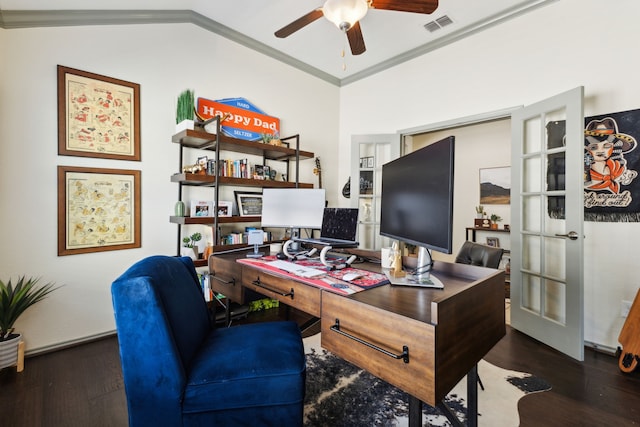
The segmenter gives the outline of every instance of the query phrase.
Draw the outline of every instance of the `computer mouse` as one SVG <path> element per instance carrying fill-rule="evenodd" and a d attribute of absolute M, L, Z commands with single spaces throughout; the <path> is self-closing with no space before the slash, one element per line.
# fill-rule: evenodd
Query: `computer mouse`
<path fill-rule="evenodd" d="M 358 278 L 362 277 L 362 275 L 358 273 L 353 272 L 351 273 L 347 273 L 342 276 L 342 279 L 345 281 L 352 281 Z"/>
<path fill-rule="evenodd" d="M 280 260 L 286 260 L 288 259 L 287 255 L 283 252 L 279 252 L 276 254 L 276 258 Z"/>

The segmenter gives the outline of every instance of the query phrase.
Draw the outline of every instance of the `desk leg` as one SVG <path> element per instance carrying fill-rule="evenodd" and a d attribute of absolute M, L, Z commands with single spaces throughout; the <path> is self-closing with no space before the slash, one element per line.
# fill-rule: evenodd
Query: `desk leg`
<path fill-rule="evenodd" d="M 422 427 L 422 401 L 415 397 L 411 395 L 409 397 L 409 427 Z"/>
<path fill-rule="evenodd" d="M 478 382 L 477 365 L 474 365 L 467 375 L 467 423 L 463 424 L 462 422 L 443 400 L 437 406 L 440 411 L 446 416 L 453 426 L 460 427 L 464 426 L 471 427 L 477 427 L 478 401 L 477 403 L 478 395 L 478 390 L 477 392 Z M 410 407 L 410 415 L 411 413 L 411 405 Z"/>
<path fill-rule="evenodd" d="M 478 401 L 478 379 L 477 364 L 472 367 L 472 368 L 467 375 L 467 427 L 477 427 Z"/>

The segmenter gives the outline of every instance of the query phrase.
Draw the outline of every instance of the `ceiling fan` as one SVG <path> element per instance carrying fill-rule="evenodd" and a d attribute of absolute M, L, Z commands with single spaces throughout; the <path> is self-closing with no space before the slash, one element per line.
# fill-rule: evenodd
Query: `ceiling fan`
<path fill-rule="evenodd" d="M 306 14 L 275 32 L 275 36 L 279 38 L 285 38 L 309 24 L 324 16 L 346 34 L 353 55 L 361 55 L 366 49 L 359 22 L 366 14 L 369 8 L 426 14 L 430 14 L 438 8 L 438 0 L 416 0 L 412 1 L 398 0 L 326 0 L 324 5 Z"/>

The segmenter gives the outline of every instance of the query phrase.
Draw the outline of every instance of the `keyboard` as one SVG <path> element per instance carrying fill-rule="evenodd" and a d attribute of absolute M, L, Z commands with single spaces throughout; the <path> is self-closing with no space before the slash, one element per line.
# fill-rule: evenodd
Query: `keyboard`
<path fill-rule="evenodd" d="M 271 266 L 295 275 L 306 278 L 312 278 L 327 274 L 326 271 L 309 267 L 308 267 L 291 262 L 282 260 L 273 260 L 275 261 L 266 262 L 265 265 Z"/>

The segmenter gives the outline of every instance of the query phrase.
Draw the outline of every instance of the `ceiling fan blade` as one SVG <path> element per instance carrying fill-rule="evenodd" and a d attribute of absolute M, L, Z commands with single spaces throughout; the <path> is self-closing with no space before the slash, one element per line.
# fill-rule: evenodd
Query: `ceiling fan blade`
<path fill-rule="evenodd" d="M 318 8 L 292 22 L 275 32 L 275 36 L 279 38 L 284 38 L 301 29 L 307 25 L 322 17 L 323 13 L 321 8 Z"/>
<path fill-rule="evenodd" d="M 356 22 L 346 33 L 350 46 L 353 55 L 359 55 L 365 52 L 366 50 L 365 44 L 361 30 L 359 22 Z"/>
<path fill-rule="evenodd" d="M 398 0 L 372 0 L 372 7 L 376 9 L 390 10 L 426 14 L 430 14 L 438 8 L 438 0 L 416 0 L 412 1 Z"/>

